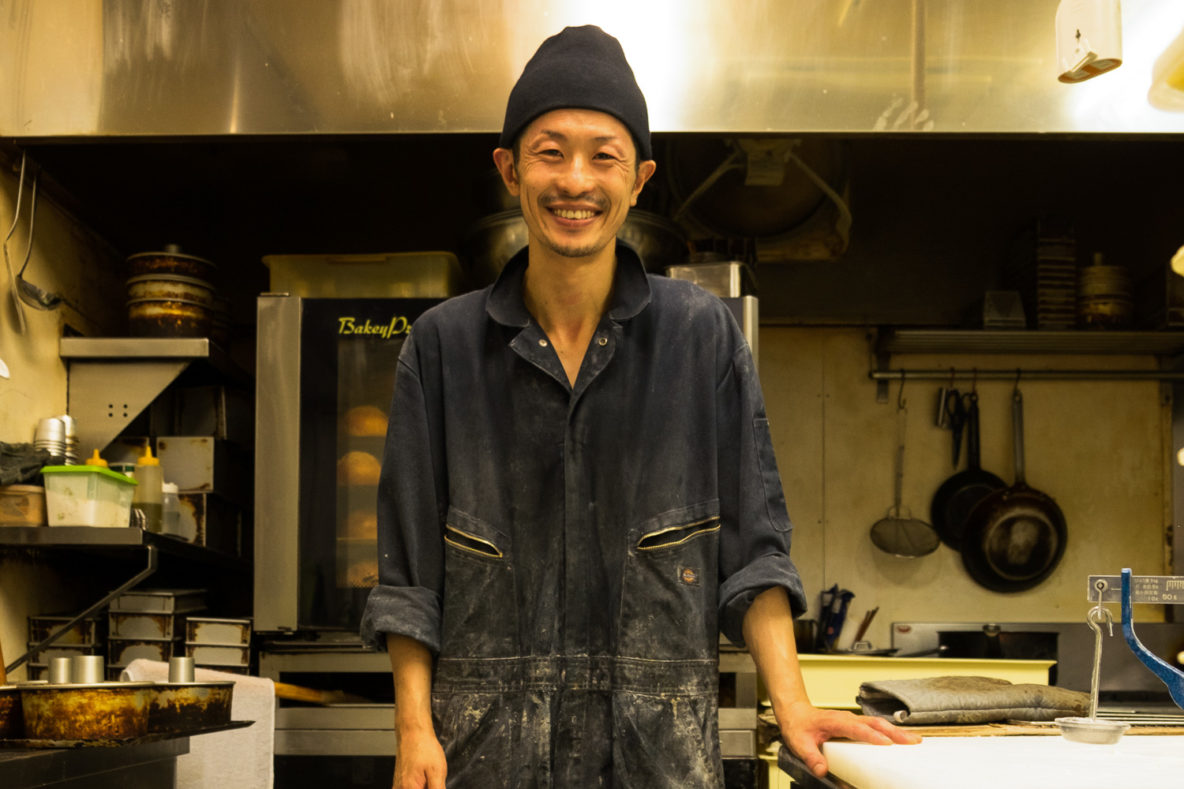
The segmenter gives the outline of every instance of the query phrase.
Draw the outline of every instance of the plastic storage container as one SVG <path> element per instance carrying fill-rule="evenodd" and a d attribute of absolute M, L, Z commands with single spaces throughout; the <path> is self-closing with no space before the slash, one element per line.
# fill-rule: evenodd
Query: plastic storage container
<path fill-rule="evenodd" d="M 270 273 L 270 290 L 303 297 L 338 298 L 442 298 L 459 293 L 460 269 L 458 258 L 452 252 L 436 251 L 398 253 L 269 255 L 262 258 Z"/>
<path fill-rule="evenodd" d="M 90 465 L 72 465 L 68 466 L 47 466 L 42 469 L 46 494 L 46 515 L 49 526 L 129 527 L 130 509 L 136 481 L 103 467 Z"/>

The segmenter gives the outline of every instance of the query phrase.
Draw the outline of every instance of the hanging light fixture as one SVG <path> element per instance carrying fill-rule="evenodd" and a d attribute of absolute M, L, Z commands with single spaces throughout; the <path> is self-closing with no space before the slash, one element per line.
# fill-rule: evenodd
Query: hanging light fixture
<path fill-rule="evenodd" d="M 1148 101 L 1158 109 L 1172 111 L 1184 111 L 1184 29 L 1157 59 L 1152 70 L 1152 85 L 1148 92 Z"/>
<path fill-rule="evenodd" d="M 1058 69 L 1058 81 L 1071 84 L 1084 81 L 1117 68 L 1122 62 L 1121 8 L 1118 0 L 1061 0 L 1057 10 L 1055 23 Z"/>

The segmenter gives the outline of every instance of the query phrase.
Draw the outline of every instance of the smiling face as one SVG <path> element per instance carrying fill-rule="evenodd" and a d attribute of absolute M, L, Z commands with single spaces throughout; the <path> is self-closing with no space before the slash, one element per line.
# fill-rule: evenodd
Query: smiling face
<path fill-rule="evenodd" d="M 520 137 L 517 162 L 511 150 L 500 147 L 494 151 L 494 160 L 510 193 L 519 198 L 529 233 L 532 255 L 538 250 L 569 258 L 593 258 L 612 247 L 616 234 L 656 166 L 653 161 L 637 162 L 636 148 L 628 129 L 613 116 L 593 110 L 563 109 L 546 113 L 530 123 Z"/>

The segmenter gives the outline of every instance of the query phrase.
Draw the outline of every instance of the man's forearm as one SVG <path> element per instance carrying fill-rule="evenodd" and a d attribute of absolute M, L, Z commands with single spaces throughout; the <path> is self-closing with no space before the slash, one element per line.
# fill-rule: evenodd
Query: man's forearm
<path fill-rule="evenodd" d="M 395 695 L 395 722 L 396 732 L 399 737 L 433 731 L 431 715 L 431 692 L 432 658 L 430 650 L 419 641 L 403 636 L 387 634 L 387 646 L 391 661 Z"/>
<path fill-rule="evenodd" d="M 892 743 L 918 743 L 921 738 L 914 734 L 900 730 L 884 719 L 857 715 L 842 710 L 820 710 L 813 707 L 806 692 L 793 636 L 793 617 L 784 588 L 777 587 L 766 590 L 756 597 L 743 622 L 744 636 L 770 697 L 783 741 L 808 765 L 813 774 L 823 777 L 828 771 L 827 761 L 821 749 L 824 742 L 835 737 L 884 745 Z"/>
<path fill-rule="evenodd" d="M 764 591 L 755 598 L 743 621 L 744 637 L 778 718 L 794 704 L 809 703 L 802 676 L 793 634 L 793 616 L 785 590 L 779 586 Z"/>

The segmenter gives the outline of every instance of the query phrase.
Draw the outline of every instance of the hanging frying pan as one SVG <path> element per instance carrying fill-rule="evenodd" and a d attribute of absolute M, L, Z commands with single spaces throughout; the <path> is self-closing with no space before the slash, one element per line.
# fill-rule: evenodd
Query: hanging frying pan
<path fill-rule="evenodd" d="M 968 467 L 947 478 L 936 492 L 931 503 L 931 522 L 944 543 L 955 550 L 961 550 L 964 531 L 971 512 L 978 503 L 989 494 L 1007 487 L 1006 483 L 996 475 L 981 468 L 978 399 L 976 392 L 965 395 L 969 404 L 966 410 L 967 450 Z"/>
<path fill-rule="evenodd" d="M 1016 592 L 1035 587 L 1049 576 L 1064 555 L 1067 539 L 1066 524 L 1061 510 L 1052 498 L 1026 485 L 1024 469 L 1022 396 L 1017 386 L 1013 394 L 1013 419 L 1016 477 L 1014 485 L 990 493 L 975 505 L 967 521 L 963 535 L 961 552 L 964 565 L 972 579 L 987 589 L 999 592 Z"/>

